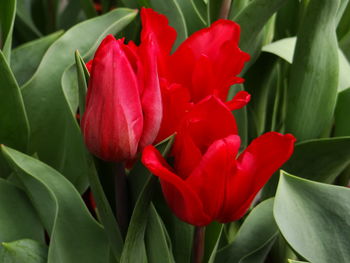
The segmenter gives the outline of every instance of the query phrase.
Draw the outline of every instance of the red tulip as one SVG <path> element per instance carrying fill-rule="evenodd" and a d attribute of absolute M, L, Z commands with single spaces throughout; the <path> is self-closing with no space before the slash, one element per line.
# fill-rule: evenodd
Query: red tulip
<path fill-rule="evenodd" d="M 156 47 L 151 33 L 143 37 L 141 45 L 138 47 L 132 43 L 125 45 L 123 39 L 116 40 L 112 35 L 107 36 L 96 51 L 94 58 L 90 64 L 91 72 L 86 101 L 86 109 L 81 124 L 85 142 L 89 150 L 98 157 L 107 161 L 119 162 L 133 159 L 138 151 L 142 150 L 145 146 L 153 143 L 158 133 L 162 116 L 162 105 L 156 61 Z"/>
<path fill-rule="evenodd" d="M 235 120 L 227 106 L 215 97 L 211 97 L 194 106 L 192 110 L 184 117 L 177 135 L 173 149 L 174 164 L 172 168 L 152 145 L 147 147 L 143 150 L 142 161 L 147 168 L 155 175 L 159 177 L 164 195 L 170 207 L 177 216 L 184 221 L 197 226 L 204 226 L 215 220 L 224 223 L 239 219 L 245 214 L 257 193 L 280 166 L 289 159 L 293 151 L 295 139 L 291 134 L 284 135 L 274 132 L 266 133 L 255 140 L 239 155 L 240 139 L 238 135 Z"/>
<path fill-rule="evenodd" d="M 161 87 L 164 111 L 169 113 L 164 115 L 160 131 L 156 141 L 164 139 L 176 131 L 176 127 L 188 108 L 194 103 L 196 103 L 210 95 L 215 95 L 223 101 L 226 101 L 229 89 L 231 85 L 243 82 L 243 79 L 237 76 L 243 68 L 244 64 L 249 58 L 248 54 L 240 50 L 238 46 L 240 30 L 239 25 L 234 22 L 227 20 L 218 20 L 209 27 L 196 32 L 183 42 L 172 55 L 171 50 L 176 38 L 176 31 L 169 25 L 166 17 L 150 9 L 143 8 L 141 11 L 142 29 L 141 36 L 149 34 L 151 31 L 154 36 L 156 48 L 158 56 L 158 63 L 159 75 L 164 80 Z M 183 94 L 183 98 L 179 99 L 175 102 L 174 98 L 179 96 L 179 94 Z M 240 96 L 246 96 L 246 93 L 241 93 Z M 247 96 L 246 102 L 250 100 Z"/>

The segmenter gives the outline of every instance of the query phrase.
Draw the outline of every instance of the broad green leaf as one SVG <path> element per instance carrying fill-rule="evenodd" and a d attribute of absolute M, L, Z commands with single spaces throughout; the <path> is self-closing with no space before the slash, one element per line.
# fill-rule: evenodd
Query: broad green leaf
<path fill-rule="evenodd" d="M 0 262 L 7 263 L 46 263 L 47 259 L 48 247 L 34 240 L 28 239 L 23 239 L 11 242 L 2 242 L 0 247 Z"/>
<path fill-rule="evenodd" d="M 337 28 L 337 32 L 338 40 L 341 42 L 344 37 L 349 33 L 350 33 L 350 5 L 348 4 L 343 12 L 343 14 Z"/>
<path fill-rule="evenodd" d="M 12 36 L 15 17 L 16 11 L 16 0 L 4 0 L 0 1 L 0 49 L 1 49 L 6 60 L 10 63 L 11 50 L 12 46 Z"/>
<path fill-rule="evenodd" d="M 295 149 L 292 156 L 283 167 L 283 169 L 292 174 L 296 174 L 300 177 L 316 181 L 328 183 L 333 183 L 335 179 L 339 176 L 350 163 L 350 137 L 336 137 L 332 138 L 318 139 L 304 141 L 295 145 Z M 263 198 L 274 196 L 276 191 L 279 177 L 279 174 L 275 173 L 263 189 Z"/>
<path fill-rule="evenodd" d="M 177 38 L 175 44 L 175 46 L 177 46 L 181 43 L 188 37 L 188 33 L 186 25 L 186 22 L 183 11 L 181 9 L 178 0 L 170 0 L 166 1 L 162 0 L 150 0 L 151 7 L 156 11 L 160 13 L 165 15 L 168 19 L 171 26 L 174 27 L 177 32 Z"/>
<path fill-rule="evenodd" d="M 262 50 L 263 51 L 274 54 L 285 60 L 292 65 L 293 61 L 293 58 L 296 41 L 296 37 L 291 37 L 289 38 L 285 38 L 269 44 L 263 47 Z M 347 59 L 341 50 L 342 49 L 338 49 L 339 63 L 339 76 L 338 91 L 341 91 L 349 87 L 350 87 L 350 65 Z"/>
<path fill-rule="evenodd" d="M 175 262 L 171 251 L 171 247 L 168 243 L 166 231 L 165 227 L 153 204 L 152 203 L 149 210 L 146 230 L 145 237 L 145 243 L 147 255 L 148 262 L 159 262 L 170 263 Z"/>
<path fill-rule="evenodd" d="M 229 18 L 232 20 L 237 22 L 241 27 L 240 47 L 243 51 L 248 52 L 252 57 L 261 47 L 263 43 L 259 41 L 259 36 L 263 28 L 270 18 L 286 1 L 282 0 L 253 0 L 243 9 L 236 16 Z"/>
<path fill-rule="evenodd" d="M 305 261 L 300 261 L 289 259 L 288 258 L 288 263 L 309 263 Z"/>
<path fill-rule="evenodd" d="M 11 183 L 4 180 L 5 179 L 0 179 L 0 242 L 8 242 L 24 238 L 30 238 L 39 241 L 44 242 L 44 237 L 43 228 L 34 208 L 31 204 L 29 199 L 21 189 Z"/>
<path fill-rule="evenodd" d="M 346 10 L 346 8 L 348 5 L 349 0 L 340 0 L 340 4 L 337 12 L 337 17 L 336 24 L 338 25 L 340 22 Z"/>
<path fill-rule="evenodd" d="M 268 199 L 263 202 L 254 208 L 250 213 L 239 230 L 234 241 L 226 247 L 219 251 L 215 262 L 228 262 L 232 263 L 245 262 L 249 262 L 250 259 L 254 258 L 255 262 L 262 262 L 274 241 L 278 233 L 278 230 L 274 220 L 272 212 L 274 199 Z"/>
<path fill-rule="evenodd" d="M 337 103 L 335 113 L 335 119 L 334 136 L 350 136 L 350 124 L 349 120 L 350 112 L 350 88 L 348 88 L 338 94 Z"/>
<path fill-rule="evenodd" d="M 335 19 L 339 4 L 339 0 L 330 1 L 326 0 L 310 0 L 304 19 L 300 27 L 294 55 L 293 63 L 291 67 L 290 78 L 287 95 L 287 100 L 286 131 L 294 134 L 298 140 L 302 140 L 320 137 L 321 133 L 330 126 L 335 107 L 338 84 L 339 65 L 338 58 L 338 49 L 335 31 L 336 22 Z"/>
<path fill-rule="evenodd" d="M 108 256 L 109 249 L 108 242 L 102 227 L 96 221 L 89 212 L 80 195 L 71 183 L 63 176 L 55 170 L 43 163 L 31 157 L 7 147 L 2 146 L 2 152 L 19 177 L 31 199 L 33 205 L 37 211 L 50 237 L 50 245 L 48 255 L 48 263 L 65 262 L 65 263 L 88 262 L 94 263 L 98 262 L 108 262 L 109 254 Z"/>
<path fill-rule="evenodd" d="M 63 31 L 59 31 L 39 39 L 29 42 L 25 43 L 25 44 L 18 47 L 13 50 L 11 56 L 11 67 L 19 85 L 22 85 L 32 77 L 40 63 L 45 53 L 52 43 L 56 41 L 63 33 Z"/>
<path fill-rule="evenodd" d="M 294 250 L 304 258 L 310 262 L 325 263 L 333 262 L 342 263 L 348 263 L 350 256 L 350 242 L 349 238 L 350 234 L 350 224 L 349 220 L 350 214 L 350 189 L 342 187 L 319 183 L 292 176 L 282 172 L 275 200 L 274 209 L 274 217 L 279 228 L 284 237 Z"/>
<path fill-rule="evenodd" d="M 136 202 L 133 213 L 131 218 L 122 253 L 120 262 L 122 263 L 131 262 L 145 262 L 147 259 L 146 250 L 144 240 L 145 232 L 148 218 L 145 214 L 145 212 L 150 210 L 152 205 L 151 203 L 153 195 L 153 191 L 156 185 L 157 180 L 155 176 L 149 175 L 149 176 L 140 193 Z M 167 156 L 172 146 L 174 140 L 174 136 L 171 136 L 162 142 L 157 145 L 158 150 L 162 153 L 163 156 Z M 167 257 L 167 261 L 170 262 L 171 258 Z"/>
<path fill-rule="evenodd" d="M 29 126 L 27 117 L 26 112 L 24 108 L 22 96 L 20 90 L 13 74 L 2 52 L 0 50 L 0 117 L 0 144 L 5 144 L 9 146 L 22 151 L 26 151 L 28 143 L 29 135 Z"/>
<path fill-rule="evenodd" d="M 81 52 L 82 56 L 88 56 L 92 54 L 102 39 L 109 33 L 116 33 L 131 21 L 136 16 L 136 11 L 122 8 L 111 11 L 105 15 L 97 17 L 79 24 L 68 30 L 65 34 L 52 44 L 45 54 L 37 70 L 33 76 L 23 87 L 22 92 L 30 124 L 32 129 L 30 145 L 31 152 L 36 152 L 41 160 L 58 170 L 65 176 L 76 186 L 79 191 L 83 191 L 87 185 L 87 180 L 86 175 L 88 171 L 85 147 L 76 120 L 68 106 L 67 99 L 62 91 L 61 82 L 61 77 L 65 69 L 74 64 L 74 53 L 77 49 Z"/>
<path fill-rule="evenodd" d="M 316 181 L 332 183 L 335 179 L 350 163 L 350 137 L 335 137 L 337 138 L 316 139 L 314 140 L 304 141 L 296 145 L 293 155 L 283 167 L 283 169 L 292 174 L 297 174 L 301 177 Z"/>

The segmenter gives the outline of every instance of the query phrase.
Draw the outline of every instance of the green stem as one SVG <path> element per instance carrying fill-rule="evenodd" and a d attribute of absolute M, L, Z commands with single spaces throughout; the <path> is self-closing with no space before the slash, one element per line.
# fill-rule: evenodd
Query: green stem
<path fill-rule="evenodd" d="M 202 263 L 203 261 L 204 252 L 205 238 L 205 228 L 204 226 L 198 227 L 199 226 L 195 227 L 194 237 L 193 244 L 193 263 Z"/>
<path fill-rule="evenodd" d="M 114 167 L 115 169 L 114 178 L 115 194 L 116 216 L 120 229 L 122 235 L 125 239 L 130 219 L 129 198 L 129 193 L 128 189 L 127 178 L 125 172 L 124 163 L 116 163 Z"/>

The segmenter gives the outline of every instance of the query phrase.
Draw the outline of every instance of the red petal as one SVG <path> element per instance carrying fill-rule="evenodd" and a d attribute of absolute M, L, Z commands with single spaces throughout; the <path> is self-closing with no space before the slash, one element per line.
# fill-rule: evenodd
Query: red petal
<path fill-rule="evenodd" d="M 239 91 L 234 97 L 231 101 L 227 101 L 226 104 L 227 107 L 231 110 L 236 110 L 241 108 L 247 105 L 249 102 L 251 98 L 251 96 L 248 92 L 244 91 Z"/>
<path fill-rule="evenodd" d="M 226 196 L 227 196 L 226 201 L 220 220 L 222 222 L 227 222 L 237 220 L 243 216 L 248 209 L 255 196 L 266 183 L 273 174 L 289 159 L 293 152 L 295 139 L 291 134 L 283 135 L 276 132 L 269 132 L 255 139 L 239 157 L 237 161 L 237 172 L 229 178 Z"/>
<path fill-rule="evenodd" d="M 194 106 L 192 110 L 185 116 L 182 124 L 179 129 L 179 133 L 190 134 L 192 139 L 203 154 L 214 141 L 221 139 L 233 134 L 238 134 L 237 129 L 236 122 L 234 117 L 231 112 L 226 106 L 226 105 L 217 98 L 212 95 Z"/>
<path fill-rule="evenodd" d="M 245 62 L 249 59 L 249 55 L 241 51 L 238 46 L 240 27 L 235 23 L 228 20 L 218 20 L 209 27 L 196 32 L 183 42 L 171 57 L 171 66 L 173 74 L 170 77 L 172 82 L 176 82 L 181 84 L 190 90 L 192 98 L 195 102 L 200 100 L 209 95 L 215 94 L 225 102 L 230 85 L 244 81 L 237 76 L 243 68 Z M 192 79 L 194 72 L 208 72 L 208 63 L 201 63 L 197 62 L 204 56 L 207 57 L 207 60 L 211 65 L 213 72 L 207 75 L 200 83 L 206 83 L 205 92 L 198 93 L 198 90 L 202 87 L 198 87 L 198 78 Z M 197 68 L 202 66 L 202 70 Z M 210 88 L 206 87 L 210 84 Z"/>
<path fill-rule="evenodd" d="M 92 153 L 101 158 L 108 161 L 122 161 L 134 158 L 142 131 L 143 123 L 142 110 L 140 100 L 138 83 L 134 72 L 123 50 L 122 41 L 116 41 L 112 35 L 108 35 L 102 42 L 96 52 L 93 62 L 86 103 L 86 110 L 82 119 L 82 129 L 84 136 L 85 142 Z"/>
<path fill-rule="evenodd" d="M 225 201 L 225 197 L 228 177 L 234 173 L 236 168 L 236 156 L 238 152 L 240 144 L 240 138 L 235 134 L 225 138 L 214 142 L 209 148 L 203 157 L 200 163 L 190 176 L 185 180 L 199 196 L 205 206 L 204 207 L 207 214 L 210 215 L 212 220 L 218 218 Z"/>
<path fill-rule="evenodd" d="M 157 137 L 156 142 L 160 142 L 171 135 L 177 131 L 179 124 L 187 111 L 192 107 L 191 103 L 189 102 L 190 98 L 189 95 L 188 90 L 180 85 L 176 84 L 169 84 L 164 79 L 161 83 L 161 88 L 163 108 L 163 116 L 160 129 Z"/>
<path fill-rule="evenodd" d="M 174 213 L 182 220 L 191 224 L 200 226 L 210 224 L 210 218 L 203 210 L 203 205 L 197 194 L 187 185 L 187 183 L 171 171 L 164 159 L 156 149 L 152 146 L 147 146 L 144 150 L 142 156 L 142 162 L 152 173 L 160 178 L 160 180 L 163 192 L 168 204 Z"/>
<path fill-rule="evenodd" d="M 142 68 L 143 72 L 142 76 L 143 88 L 141 94 L 141 99 L 144 121 L 143 133 L 141 139 L 140 138 L 139 150 L 141 150 L 146 146 L 152 144 L 155 140 L 160 128 L 163 112 L 162 102 L 159 79 L 158 75 L 157 66 L 157 53 L 154 41 L 151 35 L 148 38 L 144 39 L 141 44 L 139 53 L 142 64 Z"/>
<path fill-rule="evenodd" d="M 155 43 L 158 55 L 157 54 L 158 66 L 158 70 L 161 76 L 168 74 L 168 58 L 170 54 L 173 45 L 176 39 L 177 34 L 174 28 L 168 25 L 168 19 L 164 15 L 160 14 L 149 8 L 141 8 L 141 20 L 142 24 L 141 39 L 141 43 L 145 41 L 150 34 L 154 39 Z"/>

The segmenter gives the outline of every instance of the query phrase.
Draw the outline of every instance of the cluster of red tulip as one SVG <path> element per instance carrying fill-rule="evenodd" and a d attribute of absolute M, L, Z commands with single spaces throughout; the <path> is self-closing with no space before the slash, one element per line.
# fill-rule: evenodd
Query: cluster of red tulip
<path fill-rule="evenodd" d="M 91 74 L 86 101 L 86 109 L 81 123 L 86 145 L 91 152 L 102 159 L 114 162 L 123 162 L 135 159 L 138 153 L 142 153 L 142 162 L 153 174 L 159 177 L 164 195 L 172 211 L 181 219 L 191 224 L 199 226 L 207 225 L 214 220 L 221 222 L 227 222 L 239 219 L 245 214 L 255 196 L 272 175 L 292 155 L 295 139 L 291 134 L 284 135 L 274 132 L 266 133 L 255 140 L 239 155 L 240 139 L 235 119 L 231 111 L 245 106 L 250 101 L 250 95 L 242 90 L 230 101 L 225 101 L 231 85 L 244 82 L 238 75 L 250 56 L 238 48 L 240 29 L 236 23 L 226 20 L 219 20 L 210 26 L 195 33 L 182 43 L 175 52 L 171 53 L 176 36 L 176 31 L 168 25 L 168 19 L 150 9 L 141 9 L 142 27 L 140 46 L 131 41 L 126 44 L 124 39 L 117 40 L 111 35 L 107 36 L 98 48 L 92 61 L 87 65 Z M 159 142 L 176 132 L 174 145 L 171 154 L 173 161 L 171 167 L 152 144 Z"/>

